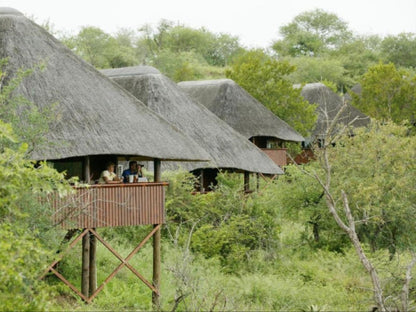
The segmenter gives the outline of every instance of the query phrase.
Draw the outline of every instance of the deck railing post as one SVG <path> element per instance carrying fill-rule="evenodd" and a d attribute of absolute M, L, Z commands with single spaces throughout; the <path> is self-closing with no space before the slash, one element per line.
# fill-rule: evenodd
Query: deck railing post
<path fill-rule="evenodd" d="M 161 257 L 160 251 L 161 249 L 161 233 L 159 228 L 153 235 L 153 285 L 157 291 L 152 293 L 152 299 L 153 309 L 160 312 L 160 302 L 159 298 L 160 282 Z M 154 182 L 161 182 L 161 163 L 160 159 L 154 159 Z M 154 225 L 155 228 L 158 225 Z"/>

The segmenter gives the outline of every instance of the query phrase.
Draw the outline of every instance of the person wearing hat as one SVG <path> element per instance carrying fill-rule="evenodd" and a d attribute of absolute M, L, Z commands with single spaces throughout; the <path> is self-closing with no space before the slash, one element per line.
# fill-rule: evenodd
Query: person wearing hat
<path fill-rule="evenodd" d="M 141 169 L 143 165 L 141 164 L 137 164 L 137 162 L 135 161 L 130 161 L 129 164 L 129 169 L 124 170 L 122 174 L 124 183 L 130 182 L 129 181 L 129 175 L 138 175 L 136 176 L 141 177 L 143 176 L 142 171 Z"/>

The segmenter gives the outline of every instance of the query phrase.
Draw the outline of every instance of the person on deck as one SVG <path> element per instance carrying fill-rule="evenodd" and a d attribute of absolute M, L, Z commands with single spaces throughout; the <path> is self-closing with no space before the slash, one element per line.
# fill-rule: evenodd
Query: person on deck
<path fill-rule="evenodd" d="M 106 166 L 106 170 L 103 171 L 100 176 L 98 183 L 101 184 L 110 184 L 121 183 L 123 182 L 122 179 L 118 178 L 114 171 L 115 167 L 115 165 L 113 162 L 109 162 Z"/>
<path fill-rule="evenodd" d="M 129 175 L 138 175 L 136 176 L 141 177 L 143 176 L 141 168 L 142 166 L 141 164 L 137 164 L 137 162 L 135 161 L 130 161 L 129 164 L 129 169 L 124 170 L 122 176 L 123 176 L 123 180 L 126 184 L 129 180 Z"/>

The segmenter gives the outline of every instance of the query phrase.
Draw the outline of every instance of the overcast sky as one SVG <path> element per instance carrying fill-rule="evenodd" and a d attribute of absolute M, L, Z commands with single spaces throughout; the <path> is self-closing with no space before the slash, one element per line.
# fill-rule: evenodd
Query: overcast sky
<path fill-rule="evenodd" d="M 318 8 L 336 14 L 349 25 L 354 32 L 361 34 L 395 35 L 402 32 L 409 32 L 416 33 L 416 0 L 350 0 L 346 1 L 332 0 L 217 0 L 122 0 L 115 1 L 97 0 L 0 0 L 0 7 L 13 7 L 28 16 L 34 17 L 38 23 L 48 21 L 54 26 L 55 30 L 76 33 L 81 26 L 96 26 L 111 34 L 122 28 L 129 28 L 136 29 L 145 24 L 156 25 L 161 19 L 165 19 L 180 23 L 195 28 L 204 27 L 213 32 L 220 32 L 238 36 L 243 44 L 249 47 L 268 47 L 272 41 L 278 38 L 279 27 L 288 23 L 298 14 Z"/>

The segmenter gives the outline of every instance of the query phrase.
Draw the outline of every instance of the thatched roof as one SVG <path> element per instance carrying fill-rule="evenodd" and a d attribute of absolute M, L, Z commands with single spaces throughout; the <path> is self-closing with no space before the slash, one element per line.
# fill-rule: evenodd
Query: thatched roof
<path fill-rule="evenodd" d="M 301 94 L 309 103 L 318 105 L 317 109 L 318 111 L 318 119 L 312 137 L 323 137 L 327 128 L 328 122 L 332 121 L 343 105 L 344 101 L 340 96 L 335 93 L 328 87 L 321 83 L 311 83 L 305 85 L 302 89 Z M 346 125 L 350 123 L 354 127 L 362 127 L 367 125 L 370 121 L 369 117 L 367 116 L 347 102 L 347 107 L 341 114 L 338 123 Z"/>
<path fill-rule="evenodd" d="M 351 94 L 355 94 L 356 95 L 361 96 L 362 90 L 362 88 L 360 84 L 355 84 L 345 95 L 345 100 L 349 103 L 353 102 L 352 101 L 352 97 Z"/>
<path fill-rule="evenodd" d="M 179 87 L 184 91 L 192 98 L 202 104 L 240 133 L 247 138 L 259 136 L 265 136 L 274 137 L 282 140 L 299 142 L 305 140 L 302 136 L 253 97 L 236 83 L 232 80 L 228 79 L 220 79 L 218 80 L 194 81 L 187 81 L 178 83 Z"/>
<path fill-rule="evenodd" d="M 59 159 L 79 156 L 108 154 L 141 156 L 145 158 L 159 158 L 165 160 L 209 160 L 209 156 L 198 144 L 151 110 L 130 94 L 74 54 L 45 30 L 25 17 L 18 11 L 8 8 L 0 8 L 0 58 L 9 58 L 6 71 L 12 76 L 21 68 L 30 69 L 43 61 L 46 65 L 45 71 L 38 70 L 24 80 L 16 91 L 40 107 L 58 102 L 58 111 L 60 118 L 56 123 L 56 127 L 47 135 L 48 140 L 57 144 L 49 148 L 35 151 L 31 156 L 35 159 Z"/>
<path fill-rule="evenodd" d="M 204 163 L 186 164 L 186 169 L 191 170 L 202 168 L 221 168 L 242 170 L 270 174 L 284 173 L 269 157 L 243 136 L 237 132 L 202 105 L 193 101 L 173 82 L 154 68 L 149 66 L 137 66 L 124 68 L 102 70 L 101 72 L 111 78 L 152 109 L 203 146 L 213 159 L 210 163 Z"/>

